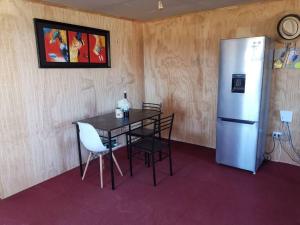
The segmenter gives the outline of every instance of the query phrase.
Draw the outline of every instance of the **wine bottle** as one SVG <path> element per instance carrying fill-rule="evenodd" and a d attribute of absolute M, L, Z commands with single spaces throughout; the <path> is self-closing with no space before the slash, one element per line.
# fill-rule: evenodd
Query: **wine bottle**
<path fill-rule="evenodd" d="M 128 92 L 124 91 L 124 102 L 126 106 L 123 110 L 124 116 L 124 118 L 129 118 L 129 110 L 130 104 L 127 98 L 127 93 Z"/>

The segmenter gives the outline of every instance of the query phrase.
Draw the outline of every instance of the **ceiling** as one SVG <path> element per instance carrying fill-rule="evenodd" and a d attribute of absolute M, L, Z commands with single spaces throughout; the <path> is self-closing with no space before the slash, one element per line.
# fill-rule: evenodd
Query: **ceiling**
<path fill-rule="evenodd" d="M 99 13 L 106 15 L 122 18 L 144 21 L 155 20 L 197 11 L 218 8 L 222 7 L 254 2 L 258 0 L 163 0 L 164 10 L 158 10 L 158 0 L 42 0 L 42 2 L 53 4 L 60 6 Z"/>

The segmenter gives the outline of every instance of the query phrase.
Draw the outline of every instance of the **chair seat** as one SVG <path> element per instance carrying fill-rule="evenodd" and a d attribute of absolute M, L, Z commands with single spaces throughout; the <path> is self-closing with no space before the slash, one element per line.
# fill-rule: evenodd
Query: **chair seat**
<path fill-rule="evenodd" d="M 143 127 L 140 127 L 136 129 L 132 131 L 131 130 L 131 134 L 132 136 L 143 137 L 151 136 L 153 133 L 153 129 L 151 129 Z"/>
<path fill-rule="evenodd" d="M 151 138 L 142 138 L 144 139 L 140 139 L 132 144 L 132 146 L 138 148 L 138 150 L 151 153 L 161 151 L 164 143 L 160 140 L 158 139 L 154 139 L 154 146 L 152 149 L 153 139 Z"/>
<path fill-rule="evenodd" d="M 95 151 L 87 150 L 97 155 L 105 155 L 109 153 L 109 145 L 108 141 L 104 141 L 103 144 L 106 148 L 107 149 L 102 150 L 104 149 L 102 149 L 98 151 Z M 119 143 L 115 142 L 113 142 L 112 145 L 112 151 L 114 151 L 120 148 L 121 147 Z"/>

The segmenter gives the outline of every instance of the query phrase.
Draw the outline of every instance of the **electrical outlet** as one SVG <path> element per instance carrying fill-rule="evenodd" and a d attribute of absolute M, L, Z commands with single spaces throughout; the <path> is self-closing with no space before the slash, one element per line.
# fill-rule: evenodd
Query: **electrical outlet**
<path fill-rule="evenodd" d="M 281 110 L 280 113 L 280 117 L 282 122 L 290 123 L 292 122 L 293 112 L 291 111 L 285 111 Z"/>
<path fill-rule="evenodd" d="M 279 137 L 282 136 L 282 132 L 277 131 L 273 131 L 272 136 L 273 138 L 277 139 L 281 138 Z"/>

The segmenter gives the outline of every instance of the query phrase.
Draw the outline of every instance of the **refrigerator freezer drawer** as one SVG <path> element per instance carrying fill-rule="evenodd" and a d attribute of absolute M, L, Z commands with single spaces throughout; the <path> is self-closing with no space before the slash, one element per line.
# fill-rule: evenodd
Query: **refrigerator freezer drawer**
<path fill-rule="evenodd" d="M 259 127 L 257 122 L 251 123 L 241 123 L 233 121 L 227 121 L 223 119 L 218 119 L 217 126 L 217 132 L 216 161 L 219 163 L 247 170 L 254 172 L 256 171 L 256 155 L 257 147 L 258 133 Z"/>

